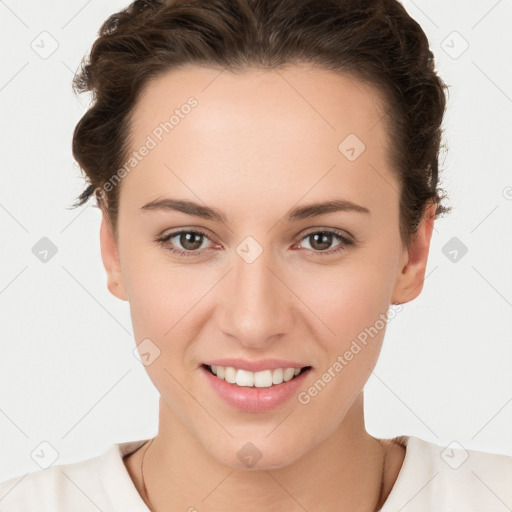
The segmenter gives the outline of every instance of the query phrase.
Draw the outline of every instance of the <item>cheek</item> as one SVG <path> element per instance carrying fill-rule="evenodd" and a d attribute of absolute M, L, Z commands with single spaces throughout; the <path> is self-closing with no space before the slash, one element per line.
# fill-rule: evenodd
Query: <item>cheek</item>
<path fill-rule="evenodd" d="M 187 339 L 193 339 L 193 324 L 201 313 L 201 305 L 203 298 L 215 282 L 215 277 L 207 266 L 189 264 L 185 265 L 176 264 L 167 258 L 164 249 L 156 251 L 127 249 L 124 264 L 123 275 L 125 279 L 135 337 L 138 343 L 143 339 L 150 338 L 164 351 L 171 344 L 173 353 L 180 350 L 180 338 L 185 345 Z"/>
<path fill-rule="evenodd" d="M 318 338 L 327 356 L 323 361 L 324 367 L 319 369 L 321 375 L 327 373 L 325 380 L 335 382 L 333 387 L 342 393 L 337 392 L 341 404 L 346 403 L 349 396 L 360 391 L 376 362 L 380 351 L 385 330 L 385 315 L 388 309 L 387 294 L 378 286 L 383 286 L 378 281 L 371 279 L 368 273 L 351 272 L 349 276 L 343 276 L 337 287 L 333 281 L 330 290 L 330 300 L 323 303 L 320 312 L 331 333 Z"/>
<path fill-rule="evenodd" d="M 368 250 L 366 254 L 355 255 L 337 265 L 318 267 L 311 271 L 304 267 L 300 272 L 301 278 L 296 280 L 293 290 L 303 300 L 318 319 L 317 323 L 326 335 L 320 338 L 333 348 L 343 348 L 347 341 L 357 337 L 360 332 L 374 324 L 388 310 L 393 287 L 395 266 L 393 257 L 375 257 L 372 250 Z"/>
<path fill-rule="evenodd" d="M 151 258 L 151 251 L 142 244 L 128 237 L 124 238 L 124 247 L 121 247 L 123 277 L 129 302 L 132 321 L 137 342 L 144 338 L 161 338 L 172 326 L 172 316 L 175 311 L 178 302 L 177 298 L 179 294 L 175 293 L 176 282 L 171 288 L 172 275 L 165 271 L 165 267 Z"/>
<path fill-rule="evenodd" d="M 363 389 L 378 359 L 386 329 L 386 314 L 389 308 L 390 292 L 390 281 L 389 274 L 392 263 L 385 262 L 380 266 L 374 267 L 362 262 L 336 272 L 330 271 L 329 279 L 315 279 L 315 286 L 310 288 L 308 305 L 315 311 L 327 327 L 317 332 L 316 341 L 322 348 L 325 355 L 307 387 L 302 388 L 297 400 L 307 409 L 309 418 L 324 417 L 324 432 L 336 428 L 346 415 L 353 402 Z"/>

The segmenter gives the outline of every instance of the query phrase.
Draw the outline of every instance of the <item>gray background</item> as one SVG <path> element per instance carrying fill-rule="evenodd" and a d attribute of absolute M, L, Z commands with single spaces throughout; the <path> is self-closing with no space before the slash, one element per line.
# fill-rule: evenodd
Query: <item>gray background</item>
<path fill-rule="evenodd" d="M 0 2 L 1 63 L 0 88 L 1 173 L 0 202 L 1 253 L 0 266 L 0 481 L 42 468 L 35 453 L 55 454 L 56 465 L 81 460 L 100 454 L 112 443 L 151 437 L 157 430 L 158 394 L 135 355 L 128 305 L 109 294 L 99 252 L 99 210 L 90 204 L 76 210 L 67 210 L 84 185 L 70 149 L 73 128 L 84 112 L 88 101 L 74 97 L 70 82 L 82 56 L 87 53 L 103 20 L 129 2 L 91 0 Z M 424 291 L 389 324 L 381 357 L 366 387 L 367 429 L 376 436 L 414 435 L 443 446 L 455 442 L 464 447 L 512 455 L 512 269 L 512 142 L 511 0 L 404 1 L 404 5 L 428 35 L 440 75 L 450 87 L 444 139 L 448 149 L 441 162 L 453 212 L 436 223 Z M 58 252 L 44 254 L 48 237 Z"/>

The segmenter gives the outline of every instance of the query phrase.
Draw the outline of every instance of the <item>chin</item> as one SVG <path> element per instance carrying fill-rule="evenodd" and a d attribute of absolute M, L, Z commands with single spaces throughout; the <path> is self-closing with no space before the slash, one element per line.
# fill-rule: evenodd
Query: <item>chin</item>
<path fill-rule="evenodd" d="M 242 470 L 268 470 L 284 468 L 290 465 L 296 461 L 307 451 L 307 447 L 296 445 L 294 438 L 301 437 L 299 433 L 293 436 L 287 436 L 292 441 L 286 445 L 280 438 L 276 444 L 276 439 L 271 439 L 272 435 L 267 438 L 263 436 L 253 436 L 253 441 L 248 440 L 250 436 L 242 440 L 232 439 L 226 445 L 221 447 L 217 444 L 206 447 L 212 457 L 220 463 L 233 469 Z M 275 449 L 277 444 L 280 449 Z"/>

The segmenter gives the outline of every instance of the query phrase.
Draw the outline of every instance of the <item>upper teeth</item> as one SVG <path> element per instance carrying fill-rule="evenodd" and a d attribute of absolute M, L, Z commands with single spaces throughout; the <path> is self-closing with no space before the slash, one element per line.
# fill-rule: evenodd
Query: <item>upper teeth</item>
<path fill-rule="evenodd" d="M 239 386 L 252 387 L 269 387 L 275 384 L 280 384 L 284 381 L 288 381 L 300 373 L 300 368 L 280 368 L 271 370 L 269 369 L 257 372 L 253 372 L 232 367 L 227 367 L 212 365 L 210 367 L 212 371 L 217 377 L 222 379 L 229 383 L 235 384 Z"/>

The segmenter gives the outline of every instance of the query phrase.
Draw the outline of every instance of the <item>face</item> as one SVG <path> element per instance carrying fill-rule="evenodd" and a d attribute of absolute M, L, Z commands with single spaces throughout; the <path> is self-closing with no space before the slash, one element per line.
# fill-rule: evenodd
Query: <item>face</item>
<path fill-rule="evenodd" d="M 392 302 L 406 302 L 420 293 L 431 231 L 422 225 L 409 252 L 402 247 L 399 231 L 399 183 L 389 162 L 384 112 L 377 92 L 348 76 L 297 65 L 277 72 L 252 69 L 238 73 L 195 67 L 173 71 L 150 82 L 132 114 L 131 150 L 142 156 L 121 181 L 117 247 L 105 221 L 102 226 L 102 254 L 112 293 L 129 302 L 135 337 L 146 355 L 146 370 L 161 395 L 161 418 L 179 425 L 215 460 L 234 467 L 243 467 L 240 448 L 263 454 L 258 467 L 283 467 L 309 452 L 341 429 L 362 428 L 347 419 L 378 358 L 385 330 L 383 319 Z M 259 386 L 247 386 L 253 378 Z"/>

